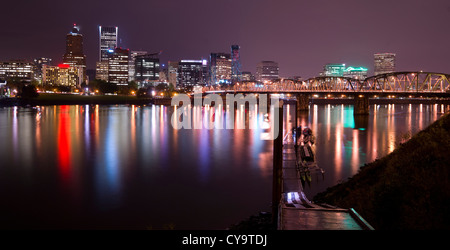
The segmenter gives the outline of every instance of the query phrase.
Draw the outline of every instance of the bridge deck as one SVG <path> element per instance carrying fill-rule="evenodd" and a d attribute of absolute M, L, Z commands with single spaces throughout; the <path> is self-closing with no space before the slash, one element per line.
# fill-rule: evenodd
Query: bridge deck
<path fill-rule="evenodd" d="M 304 193 L 300 178 L 299 172 L 296 167 L 296 162 L 297 158 L 294 146 L 294 142 L 287 135 L 283 147 L 283 190 L 282 199 L 279 212 L 280 211 L 278 227 L 279 230 L 356 230 L 373 229 L 352 209 L 344 209 L 325 204 L 315 204 L 308 200 Z"/>

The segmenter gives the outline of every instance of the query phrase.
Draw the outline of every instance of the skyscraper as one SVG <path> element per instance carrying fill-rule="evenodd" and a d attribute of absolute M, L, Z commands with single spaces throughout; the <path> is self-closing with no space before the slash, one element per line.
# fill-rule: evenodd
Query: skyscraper
<path fill-rule="evenodd" d="M 35 76 L 34 74 L 35 79 L 42 83 L 43 71 L 43 65 L 51 65 L 52 60 L 51 58 L 47 58 L 41 57 L 42 58 L 38 58 L 34 59 L 35 69 Z"/>
<path fill-rule="evenodd" d="M 149 53 L 146 51 L 131 51 L 130 53 L 129 70 L 129 81 L 135 81 L 135 61 L 137 56 L 145 55 Z"/>
<path fill-rule="evenodd" d="M 71 31 L 67 34 L 66 39 L 66 51 L 63 57 L 63 63 L 68 65 L 71 67 L 82 67 L 82 80 L 85 81 L 86 79 L 86 57 L 83 52 L 83 35 L 79 32 L 79 28 L 75 24 Z"/>
<path fill-rule="evenodd" d="M 118 85 L 128 85 L 129 69 L 129 49 L 116 48 L 108 50 L 109 55 L 108 64 L 108 81 L 111 83 L 115 83 Z"/>
<path fill-rule="evenodd" d="M 279 70 L 278 63 L 273 61 L 262 61 L 257 64 L 256 73 L 255 78 L 256 76 L 256 80 L 262 82 L 267 81 L 271 81 L 275 80 L 279 78 Z"/>
<path fill-rule="evenodd" d="M 204 83 L 203 74 L 203 61 L 201 60 L 181 60 L 178 65 L 178 86 L 181 87 L 192 87 L 197 85 L 201 85 Z"/>
<path fill-rule="evenodd" d="M 210 56 L 210 80 L 212 85 L 216 84 L 225 83 L 229 84 L 231 81 L 231 76 L 232 72 L 231 68 L 232 62 L 231 55 L 228 53 L 211 53 Z"/>
<path fill-rule="evenodd" d="M 240 46 L 238 45 L 232 45 L 231 48 L 231 69 L 232 73 L 231 78 L 232 83 L 236 82 L 241 81 L 242 77 L 241 67 L 240 56 Z"/>
<path fill-rule="evenodd" d="M 396 54 L 392 53 L 377 53 L 379 54 L 374 54 L 374 75 L 383 74 L 388 73 L 395 72 L 395 58 Z"/>
<path fill-rule="evenodd" d="M 95 79 L 106 81 L 110 80 L 109 79 L 108 74 L 108 65 L 109 67 L 108 61 L 102 61 L 100 62 L 96 62 L 96 66 Z"/>
<path fill-rule="evenodd" d="M 135 57 L 135 79 L 138 83 L 140 87 L 146 86 L 155 82 L 159 80 L 160 63 L 159 61 L 158 52 L 153 54 L 149 54 L 139 55 Z"/>
<path fill-rule="evenodd" d="M 345 68 L 345 64 L 326 64 L 325 66 L 324 64 L 323 72 L 319 75 L 324 76 L 331 76 L 342 77 L 344 74 Z"/>
<path fill-rule="evenodd" d="M 117 40 L 118 42 L 118 27 L 107 27 L 99 26 L 99 61 L 107 61 L 109 58 L 109 50 L 114 50 L 118 45 Z"/>

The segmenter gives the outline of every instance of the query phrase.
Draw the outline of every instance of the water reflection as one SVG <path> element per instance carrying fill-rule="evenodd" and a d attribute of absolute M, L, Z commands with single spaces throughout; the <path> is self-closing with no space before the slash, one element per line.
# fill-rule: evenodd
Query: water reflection
<path fill-rule="evenodd" d="M 343 181 L 357 173 L 360 167 L 366 163 L 371 162 L 392 152 L 400 143 L 404 142 L 417 132 L 423 129 L 441 116 L 444 112 L 448 111 L 448 106 L 428 105 L 423 104 L 417 105 L 411 104 L 407 105 L 389 104 L 387 105 L 370 105 L 370 116 L 353 116 L 353 106 L 347 105 L 313 105 L 308 113 L 300 113 L 300 117 L 298 117 L 299 125 L 311 127 L 316 135 L 316 154 L 319 166 L 326 171 L 324 182 L 306 187 L 306 194 L 311 197 L 318 192 L 324 191 L 328 187 Z"/>
<path fill-rule="evenodd" d="M 49 227 L 86 228 L 89 224 L 99 228 L 144 228 L 149 225 L 157 228 L 164 224 L 174 223 L 177 229 L 221 229 L 258 211 L 270 210 L 272 175 L 272 141 L 261 140 L 262 126 L 265 118 L 256 105 L 253 109 L 237 107 L 232 120 L 229 105 L 200 107 L 191 107 L 193 118 L 193 129 L 173 129 L 171 122 L 172 115 L 178 111 L 175 107 L 157 106 L 108 106 L 87 105 L 83 106 L 61 106 L 26 108 L 15 107 L 0 109 L 0 158 L 4 164 L 0 165 L 0 190 L 9 190 L 10 194 L 21 193 L 20 198 L 11 199 L 7 192 L 0 193 L 0 199 L 12 200 L 0 209 L 0 226 L 13 228 L 16 222 L 5 219 L 14 215 L 28 219 L 21 223 L 29 228 L 40 227 L 39 216 L 47 218 Z M 449 109 L 449 105 L 372 105 L 369 116 L 354 116 L 352 105 L 312 105 L 309 112 L 296 114 L 295 106 L 286 105 L 284 131 L 290 131 L 296 124 L 312 128 L 316 138 L 315 147 L 319 166 L 325 170 L 325 180 L 320 179 L 305 188 L 309 197 L 355 174 L 361 165 L 388 154 L 400 143 L 427 126 Z M 55 215 L 52 206 L 64 211 L 59 217 Z M 217 217 L 217 210 L 226 215 Z M 39 214 L 31 219 L 28 214 Z M 208 124 L 215 129 L 207 129 Z M 235 129 L 229 129 L 234 124 Z"/>

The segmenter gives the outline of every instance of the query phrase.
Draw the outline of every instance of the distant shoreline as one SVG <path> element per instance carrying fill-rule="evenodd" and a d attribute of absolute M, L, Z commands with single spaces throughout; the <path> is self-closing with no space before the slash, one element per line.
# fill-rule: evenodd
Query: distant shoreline
<path fill-rule="evenodd" d="M 40 106 L 63 105 L 142 105 L 149 105 L 153 104 L 170 106 L 172 98 L 139 98 L 135 96 L 115 95 L 89 96 L 66 94 L 41 94 L 39 97 L 31 99 L 13 98 L 0 98 L 0 107 L 27 106 Z M 378 104 L 378 105 L 385 104 L 445 104 L 450 105 L 450 98 L 424 98 L 404 99 L 394 98 L 369 98 L 369 105 Z M 354 100 L 350 98 L 310 98 L 310 104 L 328 104 L 335 105 L 339 104 L 350 105 L 354 105 Z M 285 104 L 295 104 L 297 100 L 293 99 L 288 100 L 283 100 Z"/>

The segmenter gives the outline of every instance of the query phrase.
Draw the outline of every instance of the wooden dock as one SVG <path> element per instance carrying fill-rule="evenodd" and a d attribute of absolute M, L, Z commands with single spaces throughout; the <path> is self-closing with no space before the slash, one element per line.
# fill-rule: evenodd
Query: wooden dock
<path fill-rule="evenodd" d="M 282 192 L 281 199 L 278 211 L 278 229 L 281 230 L 374 230 L 354 209 L 344 209 L 325 204 L 316 204 L 310 201 L 304 193 L 299 170 L 296 166 L 297 157 L 292 136 L 289 132 L 284 138 L 282 153 L 283 157 L 282 178 Z"/>

